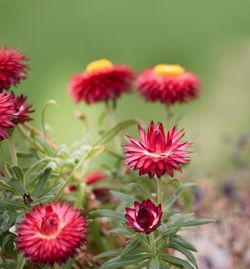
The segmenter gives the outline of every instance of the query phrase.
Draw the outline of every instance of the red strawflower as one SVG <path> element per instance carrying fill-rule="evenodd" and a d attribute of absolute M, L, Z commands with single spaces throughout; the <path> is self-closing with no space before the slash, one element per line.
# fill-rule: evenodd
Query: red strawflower
<path fill-rule="evenodd" d="M 47 205 L 42 204 L 37 207 L 32 209 L 29 213 L 25 214 L 24 219 L 18 224 L 16 241 L 17 247 L 24 255 L 27 259 L 31 259 L 33 262 L 43 264 L 55 264 L 53 263 L 61 264 L 66 261 L 75 254 L 80 247 L 86 240 L 85 238 L 86 234 L 86 218 L 80 215 L 80 211 L 71 208 L 66 203 L 62 204 L 58 203 L 51 203 Z"/>
<path fill-rule="evenodd" d="M 87 175 L 86 180 L 86 184 L 89 185 L 93 184 L 106 178 L 106 176 L 102 170 L 98 170 L 94 171 Z"/>
<path fill-rule="evenodd" d="M 138 126 L 139 133 L 140 135 L 140 139 L 135 139 L 128 136 L 129 141 L 130 139 L 131 144 L 123 146 L 130 151 L 125 153 L 126 157 L 126 162 L 128 166 L 135 170 L 139 170 L 139 175 L 148 174 L 150 178 L 156 175 L 158 179 L 166 173 L 167 173 L 171 176 L 174 176 L 174 170 L 182 171 L 180 164 L 186 164 L 189 160 L 188 156 L 190 152 L 186 150 L 191 144 L 187 142 L 180 142 L 184 134 L 183 130 L 179 131 L 176 130 L 176 126 L 170 131 L 168 131 L 165 135 L 164 130 L 162 123 L 158 123 L 155 127 L 155 125 L 152 121 L 147 131 L 147 132 L 140 126 Z"/>
<path fill-rule="evenodd" d="M 161 219 L 162 215 L 162 211 L 161 204 L 157 206 L 154 205 L 150 199 L 145 200 L 141 203 L 137 201 L 134 202 L 134 208 L 126 208 L 126 212 L 125 216 L 127 220 L 126 224 L 133 229 L 139 232 L 142 232 L 147 234 L 151 232 L 156 229 L 160 224 Z"/>
<path fill-rule="evenodd" d="M 19 84 L 20 80 L 25 79 L 27 75 L 28 67 L 25 63 L 24 63 L 27 59 L 26 55 L 22 54 L 21 54 L 15 49 L 7 49 L 6 47 L 2 47 L 0 50 L 0 91 L 4 89 L 9 90 L 10 87 Z"/>
<path fill-rule="evenodd" d="M 111 62 L 105 59 L 95 61 L 89 64 L 86 69 L 82 74 L 78 74 L 73 77 L 70 83 L 69 87 L 69 91 L 71 95 L 76 102 L 84 101 L 89 104 L 97 102 L 107 101 L 116 99 L 123 93 L 131 91 L 131 85 L 134 75 L 131 69 L 126 66 L 113 65 Z"/>
<path fill-rule="evenodd" d="M 190 72 L 185 71 L 181 66 L 177 65 L 170 65 L 160 64 L 153 68 L 148 69 L 141 73 L 136 83 L 142 96 L 146 97 L 146 100 L 151 102 L 160 101 L 161 103 L 168 104 L 182 103 L 195 98 L 198 96 L 199 92 L 200 83 L 198 77 Z"/>
<path fill-rule="evenodd" d="M 13 97 L 12 93 L 4 91 L 2 92 L 0 92 L 0 141 L 5 139 L 8 138 L 9 134 L 9 128 L 12 128 L 15 124 L 14 119 L 14 115 L 16 111 L 15 108 L 16 101 Z"/>
<path fill-rule="evenodd" d="M 15 119 L 15 120 L 17 124 L 32 120 L 33 119 L 29 117 L 30 112 L 31 113 L 35 111 L 32 108 L 31 110 L 32 105 L 26 103 L 27 97 L 26 97 L 22 95 L 18 97 L 16 97 L 15 110 L 16 108 Z"/>

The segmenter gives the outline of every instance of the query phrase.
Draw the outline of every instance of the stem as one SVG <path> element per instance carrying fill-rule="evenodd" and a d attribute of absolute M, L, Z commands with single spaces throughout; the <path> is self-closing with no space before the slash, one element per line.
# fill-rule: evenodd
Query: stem
<path fill-rule="evenodd" d="M 13 138 L 11 135 L 8 139 L 8 147 L 12 162 L 14 165 L 18 165 L 18 162 L 15 148 Z"/>
<path fill-rule="evenodd" d="M 152 232 L 149 234 L 150 244 L 152 248 L 153 252 L 155 252 L 156 248 L 155 240 L 153 232 Z"/>
<path fill-rule="evenodd" d="M 106 102 L 105 105 L 107 113 L 109 117 L 110 123 L 112 127 L 115 126 L 116 122 L 117 122 L 115 118 L 114 112 L 114 108 L 110 108 L 110 106 L 108 102 Z M 121 153 L 121 144 L 120 140 L 118 136 L 115 136 L 114 139 L 114 144 L 116 149 L 118 153 Z"/>
<path fill-rule="evenodd" d="M 157 180 L 157 200 L 158 204 L 162 204 L 164 196 L 164 191 L 163 182 L 161 178 L 155 180 Z"/>

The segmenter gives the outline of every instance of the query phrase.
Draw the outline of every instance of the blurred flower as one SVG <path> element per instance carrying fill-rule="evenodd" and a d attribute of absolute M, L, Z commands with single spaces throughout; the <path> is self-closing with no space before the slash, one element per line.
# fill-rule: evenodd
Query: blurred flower
<path fill-rule="evenodd" d="M 152 102 L 159 101 L 162 103 L 169 104 L 182 103 L 192 99 L 198 96 L 200 84 L 198 77 L 190 72 L 185 71 L 181 66 L 177 65 L 171 65 L 161 64 L 154 67 L 155 68 L 148 69 L 141 73 L 136 83 L 138 87 L 140 92 L 147 100 Z"/>
<path fill-rule="evenodd" d="M 31 109 L 32 105 L 26 103 L 27 97 L 26 97 L 22 95 L 18 97 L 16 97 L 15 107 L 16 111 L 15 116 L 15 120 L 17 123 L 17 124 L 26 122 L 31 120 L 33 119 L 29 117 L 30 112 L 31 113 L 35 111 Z"/>
<path fill-rule="evenodd" d="M 103 101 L 114 100 L 119 97 L 122 93 L 131 91 L 131 85 L 134 75 L 131 69 L 126 66 L 113 65 L 111 62 L 105 59 L 91 62 L 83 73 L 75 75 L 72 79 L 69 86 L 69 91 L 71 95 L 76 102 L 84 101 L 89 104 Z"/>
<path fill-rule="evenodd" d="M 16 97 L 14 93 L 12 92 L 8 92 L 4 90 L 4 91 L 0 92 L 0 141 L 9 137 L 9 129 L 20 123 L 23 123 L 30 120 L 32 119 L 27 115 L 33 112 L 35 110 L 31 110 L 31 105 L 26 104 L 26 99 L 27 98 L 22 95 L 20 97 Z"/>
<path fill-rule="evenodd" d="M 48 205 L 41 204 L 37 207 L 32 209 L 29 213 L 25 214 L 24 219 L 18 224 L 17 233 L 18 235 L 16 239 L 17 248 L 23 253 L 25 257 L 36 263 L 47 264 L 52 264 L 56 263 L 60 264 L 64 262 L 74 255 L 80 247 L 86 240 L 85 238 L 86 234 L 86 218 L 80 215 L 80 211 L 70 208 L 66 203 L 62 204 L 58 203 L 52 203 Z"/>
<path fill-rule="evenodd" d="M 68 194 L 73 191 L 76 191 L 78 187 L 76 186 L 78 185 L 72 185 L 74 184 L 70 185 L 69 184 L 66 188 L 65 186 L 64 193 L 67 194 Z"/>
<path fill-rule="evenodd" d="M 27 75 L 28 67 L 28 66 L 24 63 L 27 59 L 26 55 L 22 54 L 21 54 L 15 49 L 7 49 L 6 47 L 2 47 L 0 50 L 0 91 L 4 89 L 9 90 L 10 87 L 19 84 L 20 80 L 25 79 Z"/>
<path fill-rule="evenodd" d="M 147 132 L 140 126 L 138 126 L 139 132 L 141 139 L 138 140 L 128 136 L 129 141 L 130 140 L 131 144 L 123 146 L 130 151 L 125 153 L 126 157 L 126 162 L 128 166 L 135 170 L 139 170 L 139 175 L 148 174 L 151 178 L 156 175 L 159 178 L 167 172 L 170 176 L 174 176 L 174 169 L 183 172 L 180 165 L 189 162 L 188 155 L 190 152 L 185 149 L 191 145 L 191 144 L 187 142 L 181 142 L 181 140 L 184 135 L 184 131 L 177 131 L 175 126 L 171 131 L 169 131 L 165 135 L 164 130 L 162 123 L 158 123 L 155 127 L 155 125 L 152 121 L 147 131 Z"/>
<path fill-rule="evenodd" d="M 9 134 L 8 129 L 14 126 L 15 125 L 14 120 L 14 115 L 16 112 L 15 107 L 16 101 L 13 97 L 12 93 L 11 93 L 4 91 L 2 92 L 0 92 L 0 141 L 5 139 L 8 138 Z"/>
<path fill-rule="evenodd" d="M 102 170 L 98 170 L 94 171 L 88 174 L 86 178 L 86 184 L 89 185 L 93 184 L 106 178 L 106 176 Z"/>
<path fill-rule="evenodd" d="M 149 233 L 156 229 L 160 224 L 162 213 L 161 203 L 157 206 L 155 206 L 149 198 L 141 203 L 137 201 L 134 202 L 134 208 L 126 208 L 126 214 L 125 216 L 127 220 L 126 224 L 136 231 L 145 233 Z"/>

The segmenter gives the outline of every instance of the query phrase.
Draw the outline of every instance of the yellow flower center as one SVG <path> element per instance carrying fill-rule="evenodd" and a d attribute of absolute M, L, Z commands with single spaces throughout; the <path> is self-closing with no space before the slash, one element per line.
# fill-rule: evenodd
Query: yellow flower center
<path fill-rule="evenodd" d="M 172 65 L 164 64 L 160 64 L 154 67 L 154 69 L 155 73 L 160 76 L 163 77 L 175 77 L 180 75 L 184 73 L 185 71 L 185 69 L 179 65 Z"/>
<path fill-rule="evenodd" d="M 88 64 L 87 68 L 85 70 L 86 73 L 91 73 L 97 71 L 102 71 L 112 68 L 113 66 L 112 62 L 106 59 L 102 59 L 100 60 L 94 61 Z"/>

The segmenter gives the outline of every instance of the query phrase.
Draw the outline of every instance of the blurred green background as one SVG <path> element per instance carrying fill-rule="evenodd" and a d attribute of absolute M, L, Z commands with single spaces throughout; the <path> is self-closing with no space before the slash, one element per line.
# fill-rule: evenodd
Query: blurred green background
<path fill-rule="evenodd" d="M 137 72 L 160 63 L 177 63 L 196 73 L 201 77 L 203 84 L 201 98 L 193 103 L 173 107 L 174 115 L 182 115 L 180 127 L 184 127 L 189 138 L 195 142 L 192 168 L 198 173 L 223 170 L 229 167 L 228 157 L 231 150 L 231 144 L 226 138 L 230 137 L 234 138 L 249 131 L 250 63 L 250 0 L 212 0 L 208 1 L 194 0 L 149 0 L 105 0 L 76 0 L 72 1 L 52 0 L 37 1 L 31 0 L 0 0 L 0 44 L 18 48 L 30 58 L 29 64 L 31 68 L 28 79 L 14 92 L 27 94 L 36 111 L 34 124 L 40 128 L 41 109 L 48 99 L 55 99 L 59 105 L 48 109 L 47 118 L 48 124 L 52 126 L 51 134 L 56 142 L 69 144 L 82 137 L 82 124 L 74 118 L 75 112 L 79 110 L 88 115 L 94 130 L 99 115 L 104 109 L 102 104 L 88 106 L 81 104 L 76 106 L 68 96 L 67 85 L 72 74 L 83 71 L 88 62 L 101 58 L 106 58 L 116 63 L 127 63 Z M 136 94 L 121 97 L 118 103 L 117 118 L 137 117 L 148 122 L 152 119 L 156 121 L 164 121 L 164 106 L 157 104 L 146 103 Z"/>

